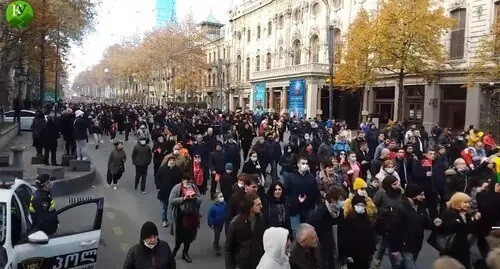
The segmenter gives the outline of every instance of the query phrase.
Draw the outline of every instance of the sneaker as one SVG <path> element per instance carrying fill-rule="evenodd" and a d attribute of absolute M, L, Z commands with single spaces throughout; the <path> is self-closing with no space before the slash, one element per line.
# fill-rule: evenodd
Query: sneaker
<path fill-rule="evenodd" d="M 78 161 L 82 160 L 79 156 L 77 159 Z"/>
<path fill-rule="evenodd" d="M 168 222 L 167 221 L 163 221 L 162 223 L 163 227 L 167 227 L 168 226 Z"/>
<path fill-rule="evenodd" d="M 146 194 L 146 192 L 144 191 L 142 191 L 142 194 Z"/>
<path fill-rule="evenodd" d="M 182 255 L 182 259 L 188 263 L 192 263 L 192 259 L 190 257 L 188 253 L 183 253 Z"/>
<path fill-rule="evenodd" d="M 87 157 L 83 157 L 82 159 L 83 161 L 87 161 L 89 159 Z"/>
<path fill-rule="evenodd" d="M 117 188 L 117 185 L 114 185 L 113 188 L 113 190 L 117 190 L 118 186 Z"/>

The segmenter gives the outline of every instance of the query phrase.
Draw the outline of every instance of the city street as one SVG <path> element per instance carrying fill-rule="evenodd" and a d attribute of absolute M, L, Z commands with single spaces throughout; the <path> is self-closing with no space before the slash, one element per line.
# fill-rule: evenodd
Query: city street
<path fill-rule="evenodd" d="M 108 155 L 113 147 L 108 138 L 97 151 L 92 144 L 88 145 L 89 154 L 93 163 L 96 167 L 98 174 L 97 184 L 94 189 L 85 190 L 77 194 L 66 197 L 58 197 L 56 201 L 58 209 L 67 204 L 74 198 L 105 197 L 105 210 L 102 229 L 101 244 L 99 250 L 97 268 L 104 268 L 115 269 L 122 268 L 124 259 L 129 248 L 139 242 L 140 228 L 144 222 L 150 220 L 158 225 L 161 240 L 165 240 L 173 247 L 173 237 L 169 234 L 170 228 L 161 228 L 161 207 L 157 197 L 152 175 L 152 164 L 148 176 L 148 181 L 145 195 L 133 189 L 134 183 L 135 169 L 131 162 L 131 152 L 135 143 L 134 139 L 125 143 L 127 158 L 125 173 L 120 181 L 118 190 L 114 190 L 108 187 L 105 179 Z M 205 195 L 202 205 L 202 223 L 196 241 L 192 244 L 190 253 L 193 260 L 193 264 L 188 264 L 177 256 L 177 268 L 196 268 L 201 265 L 206 269 L 217 269 L 224 268 L 223 257 L 216 257 L 212 247 L 213 233 L 206 223 L 206 214 L 211 203 L 209 198 Z M 424 248 L 419 257 L 420 268 L 430 268 L 433 261 L 436 257 L 437 253 L 424 242 Z M 390 268 L 387 257 L 384 262 L 384 268 Z M 221 239 L 221 245 L 224 241 L 224 234 Z M 119 134 L 118 139 L 124 139 Z"/>

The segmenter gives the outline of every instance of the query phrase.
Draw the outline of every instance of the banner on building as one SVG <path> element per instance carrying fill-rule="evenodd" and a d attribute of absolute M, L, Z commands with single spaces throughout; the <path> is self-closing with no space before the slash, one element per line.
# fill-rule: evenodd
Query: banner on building
<path fill-rule="evenodd" d="M 306 102 L 305 104 L 306 98 L 306 83 L 304 79 L 300 80 L 294 80 L 290 81 L 288 99 L 288 108 L 290 116 L 297 116 L 298 118 L 303 117 L 306 112 Z"/>
<path fill-rule="evenodd" d="M 254 112 L 263 112 L 265 108 L 266 87 L 265 83 L 258 83 L 254 85 L 253 92 L 253 108 Z"/>

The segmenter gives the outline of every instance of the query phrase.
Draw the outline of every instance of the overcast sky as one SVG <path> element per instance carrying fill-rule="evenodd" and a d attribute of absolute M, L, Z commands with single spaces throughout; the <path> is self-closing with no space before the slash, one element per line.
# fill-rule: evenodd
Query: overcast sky
<path fill-rule="evenodd" d="M 105 49 L 114 44 L 135 33 L 142 33 L 152 29 L 155 23 L 155 11 L 156 0 L 108 0 L 102 1 L 102 5 L 98 8 L 97 21 L 94 31 L 86 36 L 82 46 L 73 46 L 71 52 L 70 61 L 74 67 L 69 70 L 70 75 L 69 78 L 71 83 L 76 75 L 80 72 L 98 63 Z M 177 18 L 181 19 L 191 12 L 197 22 L 203 21 L 207 18 L 211 11 L 220 22 L 225 23 L 229 20 L 227 14 L 231 2 L 237 0 L 176 0 Z"/>

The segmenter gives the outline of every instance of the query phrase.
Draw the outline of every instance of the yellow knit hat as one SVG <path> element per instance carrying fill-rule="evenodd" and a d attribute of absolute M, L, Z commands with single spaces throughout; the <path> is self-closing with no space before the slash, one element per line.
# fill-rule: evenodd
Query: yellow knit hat
<path fill-rule="evenodd" d="M 353 185 L 353 190 L 355 191 L 359 189 L 366 188 L 367 188 L 367 184 L 363 179 L 358 177 L 358 178 L 355 179 Z"/>

